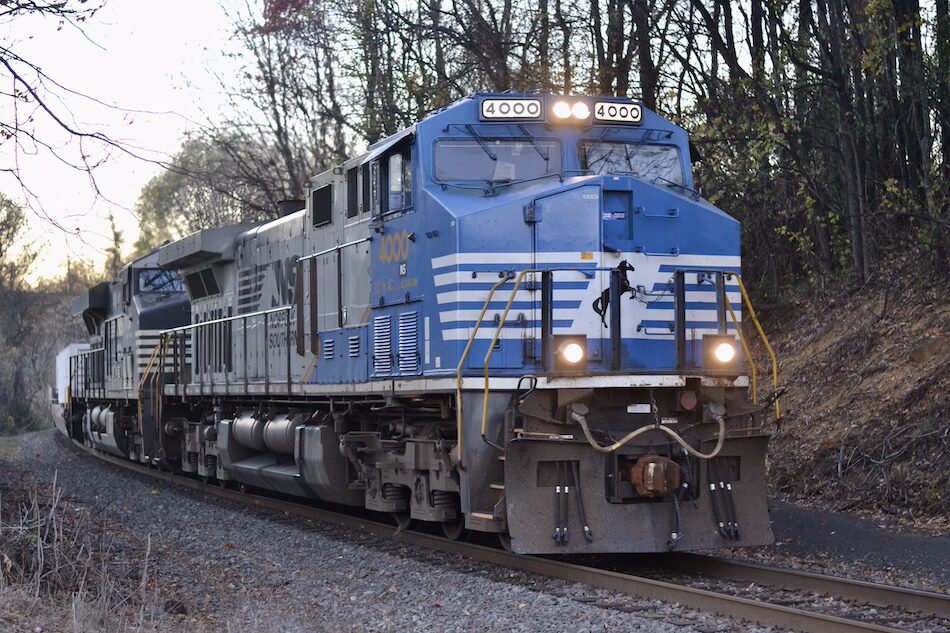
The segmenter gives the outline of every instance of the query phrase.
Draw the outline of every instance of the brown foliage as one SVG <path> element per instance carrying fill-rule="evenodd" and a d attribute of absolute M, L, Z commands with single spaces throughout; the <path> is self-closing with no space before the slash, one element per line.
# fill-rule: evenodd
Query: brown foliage
<path fill-rule="evenodd" d="M 841 289 L 819 300 L 803 300 L 784 313 L 791 316 L 769 320 L 769 330 L 781 333 L 774 342 L 781 362 L 782 382 L 790 387 L 785 402 L 788 412 L 783 436 L 771 446 L 770 478 L 773 489 L 792 498 L 834 509 L 905 513 L 914 518 L 950 516 L 950 475 L 946 468 L 950 452 L 950 288 L 945 281 L 935 284 L 919 275 L 919 260 L 909 256 L 887 262 L 892 274 L 876 276 L 860 291 Z"/>

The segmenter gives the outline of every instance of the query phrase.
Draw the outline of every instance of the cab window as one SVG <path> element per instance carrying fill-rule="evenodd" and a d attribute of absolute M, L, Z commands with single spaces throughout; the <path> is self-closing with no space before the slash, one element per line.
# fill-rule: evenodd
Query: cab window
<path fill-rule="evenodd" d="M 642 142 L 604 141 L 582 141 L 579 146 L 580 160 L 581 167 L 596 174 L 619 174 L 630 175 L 652 183 L 657 182 L 682 186 L 685 182 L 682 165 L 678 149 L 671 145 L 646 144 Z"/>
<path fill-rule="evenodd" d="M 560 142 L 552 139 L 534 139 L 484 138 L 474 139 L 444 139 L 437 141 L 435 149 L 434 174 L 437 181 L 482 181 L 488 183 L 502 183 L 528 180 L 561 173 L 562 167 Z"/>
<path fill-rule="evenodd" d="M 137 294 L 150 294 L 183 293 L 185 290 L 184 285 L 177 271 L 172 270 L 154 269 L 142 269 L 137 272 Z"/>
<path fill-rule="evenodd" d="M 412 204 L 412 188 L 411 153 L 408 147 L 389 155 L 386 161 L 385 177 L 387 184 L 386 190 L 388 194 L 384 200 L 386 207 L 383 211 L 396 211 L 409 208 Z"/>

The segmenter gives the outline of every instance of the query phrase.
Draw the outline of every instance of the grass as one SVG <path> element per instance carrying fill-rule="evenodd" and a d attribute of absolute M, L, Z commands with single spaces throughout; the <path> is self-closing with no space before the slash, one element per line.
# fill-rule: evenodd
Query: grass
<path fill-rule="evenodd" d="M 11 471 L 9 464 L 0 465 L 0 631 L 71 631 L 77 633 L 122 632 L 158 633 L 183 630 L 181 623 L 156 606 L 157 592 L 152 589 L 148 572 L 149 566 L 150 540 L 142 552 L 128 553 L 133 558 L 120 561 L 110 555 L 106 526 L 87 509 L 67 501 L 58 486 L 41 487 Z M 12 444 L 4 439 L 0 444 L 7 455 Z M 15 488 L 16 483 L 30 488 Z"/>
<path fill-rule="evenodd" d="M 19 449 L 21 442 L 20 438 L 18 436 L 4 437 L 0 436 L 0 459 L 5 460 L 9 460 L 15 457 Z"/>

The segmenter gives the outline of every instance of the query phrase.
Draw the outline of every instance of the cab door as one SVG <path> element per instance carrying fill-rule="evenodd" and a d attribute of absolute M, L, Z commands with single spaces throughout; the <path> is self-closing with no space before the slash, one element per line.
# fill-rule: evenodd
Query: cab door
<path fill-rule="evenodd" d="M 597 185 L 587 185 L 537 199 L 534 204 L 534 242 L 534 269 L 557 268 L 553 275 L 553 334 L 585 335 L 588 340 L 588 359 L 595 361 L 601 357 L 602 326 L 599 319 L 590 308 L 590 301 L 603 290 L 599 285 L 609 283 L 609 278 L 590 269 L 599 266 L 602 240 L 601 215 L 602 204 L 601 187 Z M 538 344 L 538 357 L 540 360 L 541 315 L 540 276 L 536 276 L 534 337 Z"/>

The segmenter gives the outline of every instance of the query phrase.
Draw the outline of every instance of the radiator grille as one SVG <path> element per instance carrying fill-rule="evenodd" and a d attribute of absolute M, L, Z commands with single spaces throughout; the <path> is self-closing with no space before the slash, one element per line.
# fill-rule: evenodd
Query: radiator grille
<path fill-rule="evenodd" d="M 349 339 L 349 357 L 354 358 L 358 357 L 360 352 L 360 340 L 359 336 L 350 336 Z"/>
<path fill-rule="evenodd" d="M 322 346 L 323 358 L 325 360 L 329 360 L 333 359 L 334 355 L 335 348 L 335 344 L 334 340 L 330 339 L 325 339 Z"/>
<path fill-rule="evenodd" d="M 400 374 L 414 374 L 419 372 L 418 327 L 417 312 L 407 312 L 399 315 L 398 324 L 399 333 L 398 350 L 398 362 Z"/>
<path fill-rule="evenodd" d="M 392 331 L 391 316 L 379 316 L 374 319 L 373 330 L 374 339 L 373 342 L 373 361 L 374 371 L 376 375 L 390 374 L 393 368 L 392 353 Z"/>

